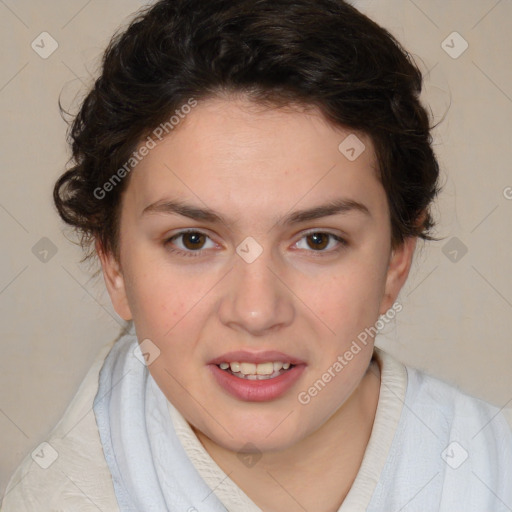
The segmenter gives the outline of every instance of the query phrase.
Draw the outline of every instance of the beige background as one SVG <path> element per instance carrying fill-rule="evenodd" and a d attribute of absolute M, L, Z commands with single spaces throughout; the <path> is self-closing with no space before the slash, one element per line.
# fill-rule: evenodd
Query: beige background
<path fill-rule="evenodd" d="M 114 30 L 145 2 L 133 0 L 56 0 L 38 3 L 28 0 L 0 0 L 0 38 L 3 49 L 0 70 L 1 150 L 0 223 L 2 247 L 0 254 L 0 317 L 1 343 L 0 374 L 0 495 L 16 465 L 44 440 L 64 411 L 100 347 L 116 337 L 122 323 L 112 310 L 101 279 L 93 279 L 91 270 L 79 264 L 81 252 L 69 242 L 51 203 L 52 183 L 63 170 L 69 155 L 65 142 L 66 125 L 59 116 L 57 102 L 60 94 L 64 106 L 72 111 L 97 72 L 100 55 Z M 417 366 L 501 407 L 512 400 L 512 340 L 512 266 L 511 259 L 512 175 L 512 35 L 512 2 L 508 0 L 356 0 L 354 4 L 390 30 L 412 53 L 427 72 L 424 99 L 430 103 L 437 122 L 451 103 L 444 122 L 434 132 L 445 187 L 435 213 L 442 218 L 438 233 L 446 240 L 421 247 L 401 299 L 404 309 L 379 338 L 378 344 L 406 363 Z M 47 32 L 58 42 L 58 49 L 44 60 L 30 46 L 42 32 Z M 457 58 L 451 57 L 441 44 L 455 30 L 470 46 Z M 41 262 L 34 247 L 45 236 L 58 251 Z M 446 40 L 452 54 L 462 49 L 459 36 Z M 468 252 L 461 257 L 462 243 Z"/>

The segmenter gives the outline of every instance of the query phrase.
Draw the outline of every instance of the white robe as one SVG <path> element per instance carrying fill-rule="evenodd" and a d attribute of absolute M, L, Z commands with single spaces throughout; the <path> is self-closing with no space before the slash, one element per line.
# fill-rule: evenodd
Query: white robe
<path fill-rule="evenodd" d="M 412 368 L 407 367 L 377 347 L 375 352 L 381 367 L 381 386 L 378 406 L 371 437 L 356 479 L 338 512 L 389 512 L 401 510 L 405 512 L 457 511 L 472 512 L 503 512 L 512 510 L 512 410 L 503 410 L 464 394 L 453 387 Z M 59 457 L 45 470 L 29 454 L 11 478 L 3 500 L 1 512 L 119 511 L 110 472 L 105 460 L 92 406 L 98 387 L 98 374 L 112 343 L 102 349 L 61 420 L 49 436 L 42 450 L 55 450 Z M 262 512 L 251 499 L 228 477 L 208 454 L 185 419 L 171 404 L 167 403 L 172 423 L 188 457 L 206 483 L 229 512 Z"/>

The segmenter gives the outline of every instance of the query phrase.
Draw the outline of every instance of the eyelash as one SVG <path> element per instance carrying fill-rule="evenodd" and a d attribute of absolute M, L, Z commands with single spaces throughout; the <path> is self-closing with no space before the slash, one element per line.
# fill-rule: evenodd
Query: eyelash
<path fill-rule="evenodd" d="M 323 250 L 316 251 L 312 250 L 307 251 L 314 254 L 314 257 L 322 257 L 328 254 L 339 252 L 339 251 L 348 246 L 348 241 L 333 233 L 316 230 L 312 230 L 303 234 L 299 241 L 308 236 L 314 234 L 322 234 L 327 235 L 337 241 L 340 245 L 338 248 L 327 251 Z M 185 251 L 178 249 L 168 248 L 169 252 L 182 256 L 191 257 L 199 257 L 207 250 L 203 249 L 193 251 L 191 250 Z M 163 245 L 167 248 L 172 241 L 188 233 L 200 234 L 210 238 L 207 234 L 197 230 L 185 230 L 177 233 L 163 242 Z"/>

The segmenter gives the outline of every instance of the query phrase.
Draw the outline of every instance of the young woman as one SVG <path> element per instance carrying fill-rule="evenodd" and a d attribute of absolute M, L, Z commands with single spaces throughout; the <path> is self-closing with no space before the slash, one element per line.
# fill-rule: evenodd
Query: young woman
<path fill-rule="evenodd" d="M 407 53 L 389 33 L 342 0 L 162 0 L 142 12 L 124 32 L 115 35 L 105 54 L 102 72 L 83 104 L 71 130 L 74 164 L 55 185 L 55 202 L 63 220 L 77 228 L 88 256 L 98 256 L 114 309 L 127 323 L 127 331 L 100 354 L 65 415 L 41 449 L 42 464 L 28 457 L 10 481 L 3 512 L 66 510 L 141 511 L 389 512 L 394 511 L 503 511 L 512 509 L 512 434 L 505 412 L 401 363 L 373 345 L 378 328 L 402 309 L 397 296 L 406 280 L 418 238 L 432 239 L 430 206 L 438 191 L 438 164 L 432 150 L 429 119 L 419 100 L 423 77 Z"/>

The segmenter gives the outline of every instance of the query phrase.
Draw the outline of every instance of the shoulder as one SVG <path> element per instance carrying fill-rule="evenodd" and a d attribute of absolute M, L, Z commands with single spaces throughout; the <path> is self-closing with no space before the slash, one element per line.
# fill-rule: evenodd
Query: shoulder
<path fill-rule="evenodd" d="M 450 424 L 457 420 L 460 422 L 464 421 L 468 427 L 472 422 L 476 426 L 483 427 L 482 422 L 485 422 L 486 428 L 492 422 L 496 428 L 498 426 L 512 437 L 512 409 L 505 407 L 499 407 L 484 400 L 474 397 L 455 386 L 415 368 L 406 366 L 408 377 L 408 388 L 406 397 L 409 403 L 416 409 L 420 409 L 426 414 L 430 414 L 442 421 Z"/>
<path fill-rule="evenodd" d="M 392 396 L 385 404 L 399 403 L 394 414 L 401 416 L 398 424 L 399 436 L 406 436 L 409 431 L 423 439 L 422 446 L 428 449 L 429 441 L 447 444 L 454 440 L 463 440 L 467 444 L 473 446 L 478 445 L 483 449 L 495 448 L 495 453 L 497 460 L 506 454 L 498 448 L 501 441 L 512 449 L 512 401 L 504 407 L 497 406 L 473 396 L 455 386 L 416 368 L 399 362 L 395 357 L 379 348 L 376 352 L 383 363 L 382 386 L 390 389 Z M 512 454 L 508 463 L 512 465 Z"/>
<path fill-rule="evenodd" d="M 437 510 L 441 511 L 464 510 L 474 512 L 484 510 L 502 511 L 504 502 L 512 506 L 512 488 L 509 483 L 512 472 L 512 431 L 509 423 L 510 411 L 469 395 L 455 386 L 405 364 L 405 392 L 400 398 L 402 405 L 399 419 L 385 465 L 381 473 L 369 510 L 397 510 L 410 501 L 414 510 Z M 428 492 L 420 491 L 428 485 Z"/>
<path fill-rule="evenodd" d="M 500 481 L 504 473 L 512 471 L 512 432 L 511 423 L 512 415 L 509 408 L 500 407 L 466 393 L 455 386 L 412 367 L 407 367 L 408 379 L 408 387 L 405 401 L 408 411 L 406 424 L 408 429 L 417 434 L 421 433 L 426 450 L 436 447 L 435 452 L 441 450 L 441 457 L 445 459 L 451 457 L 454 450 L 461 452 L 461 461 L 467 457 L 470 462 L 465 469 L 478 468 L 479 474 L 487 474 L 490 481 Z M 503 480 L 502 484 L 505 488 L 509 485 Z M 497 476 L 496 471 L 503 473 Z"/>
<path fill-rule="evenodd" d="M 94 511 L 101 510 L 118 511 L 111 475 L 104 457 L 93 410 L 93 402 L 98 389 L 98 378 L 103 362 L 114 342 L 112 342 L 101 349 L 62 418 L 44 442 L 25 458 L 12 476 L 5 493 L 1 512 L 50 511 Z"/>

